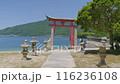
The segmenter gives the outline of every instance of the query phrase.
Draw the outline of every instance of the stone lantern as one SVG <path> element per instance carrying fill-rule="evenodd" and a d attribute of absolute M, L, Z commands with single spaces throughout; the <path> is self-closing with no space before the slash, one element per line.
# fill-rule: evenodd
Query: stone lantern
<path fill-rule="evenodd" d="M 84 41 L 80 43 L 81 49 L 81 51 L 84 51 L 85 47 L 85 40 L 82 40 Z"/>
<path fill-rule="evenodd" d="M 45 38 L 44 44 L 45 50 L 47 50 L 47 46 L 48 42 Z"/>
<path fill-rule="evenodd" d="M 99 46 L 99 54 L 98 52 L 100 59 L 100 60 L 98 64 L 96 65 L 99 67 L 108 67 L 105 61 L 106 55 L 106 48 L 110 48 L 112 46 L 105 42 L 105 39 L 102 39 L 101 43 L 96 45 L 98 48 Z"/>
<path fill-rule="evenodd" d="M 32 38 L 34 39 L 30 41 L 32 44 L 32 55 L 37 55 L 36 52 L 36 43 L 39 41 L 35 40 L 35 37 Z"/>
<path fill-rule="evenodd" d="M 47 50 L 52 50 L 53 49 L 51 37 L 47 42 L 47 48 L 46 46 Z"/>
<path fill-rule="evenodd" d="M 29 46 L 30 48 L 31 46 L 27 44 L 27 40 L 25 40 L 24 44 L 23 44 L 19 46 L 23 48 L 23 51 L 21 52 L 23 55 L 23 59 L 27 59 L 28 50 Z"/>
<path fill-rule="evenodd" d="M 82 41 L 81 37 L 79 40 L 79 48 L 81 45 L 80 44 Z"/>

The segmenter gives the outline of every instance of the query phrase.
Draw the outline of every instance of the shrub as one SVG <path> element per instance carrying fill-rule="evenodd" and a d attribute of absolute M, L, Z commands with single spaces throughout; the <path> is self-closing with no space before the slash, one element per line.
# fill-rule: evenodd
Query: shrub
<path fill-rule="evenodd" d="M 80 32 L 82 33 L 78 33 L 77 36 L 79 38 L 87 38 L 87 36 L 91 36 L 92 34 L 93 33 L 85 32 Z"/>

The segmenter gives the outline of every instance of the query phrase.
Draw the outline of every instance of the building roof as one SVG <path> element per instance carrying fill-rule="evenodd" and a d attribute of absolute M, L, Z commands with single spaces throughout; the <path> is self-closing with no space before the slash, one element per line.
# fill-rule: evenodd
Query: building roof
<path fill-rule="evenodd" d="M 64 18 L 57 18 L 46 15 L 47 19 L 51 21 L 55 21 L 64 22 L 74 22 L 75 20 L 76 19 Z"/>

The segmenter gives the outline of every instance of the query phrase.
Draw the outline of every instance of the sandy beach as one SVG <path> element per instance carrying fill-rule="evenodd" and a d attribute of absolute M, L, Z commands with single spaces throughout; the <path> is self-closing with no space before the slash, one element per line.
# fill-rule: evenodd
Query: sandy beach
<path fill-rule="evenodd" d="M 33 53 L 29 52 L 28 57 L 29 60 L 22 60 L 23 57 L 21 51 L 10 51 L 6 52 L 0 52 L 0 68 L 41 68 L 41 67 L 46 61 L 49 55 L 50 56 L 53 52 L 43 52 L 37 56 L 32 56 L 32 54 Z M 84 53 L 71 51 L 69 53 L 71 54 L 73 59 L 76 66 L 76 68 L 99 68 L 95 65 L 99 63 L 100 58 L 98 54 L 97 55 L 98 51 L 98 48 L 87 48 L 85 49 L 86 51 L 84 55 Z M 111 68 L 120 68 L 120 56 L 119 51 L 107 51 L 106 62 L 110 69 Z M 65 52 L 69 52 L 68 51 L 66 51 L 62 50 L 64 51 L 58 50 L 53 51 L 56 52 L 60 52 L 59 56 L 60 55 L 61 55 L 63 51 Z M 65 59 L 63 55 L 62 59 Z M 53 58 L 54 59 L 54 56 L 52 56 Z M 56 57 L 58 57 L 57 55 Z M 56 60 L 52 60 L 54 61 Z"/>
<path fill-rule="evenodd" d="M 36 56 L 32 56 L 32 55 L 30 52 L 28 55 L 29 60 L 22 60 L 23 57 L 20 51 L 10 51 L 6 52 L 0 52 L 0 68 L 40 68 L 43 63 L 44 63 L 47 58 L 47 57 L 49 54 L 50 53 L 46 53 Z"/>

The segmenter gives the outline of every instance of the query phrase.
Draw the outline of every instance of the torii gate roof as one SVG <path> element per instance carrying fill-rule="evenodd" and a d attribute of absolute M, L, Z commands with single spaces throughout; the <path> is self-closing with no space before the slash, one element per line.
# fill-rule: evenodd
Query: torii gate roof
<path fill-rule="evenodd" d="M 62 22 L 74 22 L 75 20 L 75 19 L 63 18 L 59 18 L 51 17 L 47 15 L 46 14 L 47 19 L 51 21 L 55 21 Z"/>

